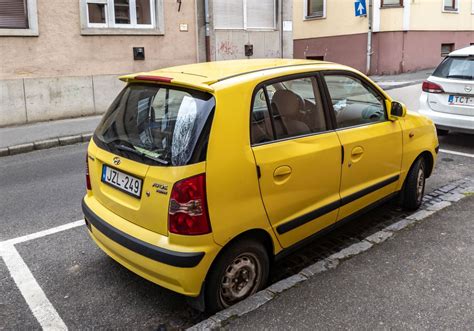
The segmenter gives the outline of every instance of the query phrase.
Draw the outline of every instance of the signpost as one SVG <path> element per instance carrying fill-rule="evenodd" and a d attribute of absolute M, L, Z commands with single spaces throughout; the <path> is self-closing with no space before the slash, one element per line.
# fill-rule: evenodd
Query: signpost
<path fill-rule="evenodd" d="M 363 16 L 367 16 L 367 12 L 366 1 L 364 0 L 358 0 L 354 2 L 355 8 L 355 16 L 358 17 Z"/>

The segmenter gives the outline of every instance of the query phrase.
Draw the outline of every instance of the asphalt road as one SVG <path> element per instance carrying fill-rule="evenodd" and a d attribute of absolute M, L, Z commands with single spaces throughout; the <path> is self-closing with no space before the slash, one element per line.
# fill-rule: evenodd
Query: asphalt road
<path fill-rule="evenodd" d="M 15 245 L 15 247 L 56 311 L 70 329 L 98 328 L 127 328 L 156 329 L 161 326 L 172 328 L 185 328 L 206 317 L 186 306 L 184 297 L 149 283 L 117 264 L 96 247 L 88 236 L 83 226 Z M 0 241 L 18 237 L 72 222 L 83 218 L 80 203 L 85 190 L 85 143 L 0 158 L 0 222 L 1 226 Z M 33 316 L 4 263 L 0 259 L 0 329 L 30 329 L 39 328 L 38 322 Z M 454 180 L 469 176 L 474 177 L 474 158 L 441 152 L 435 172 L 428 182 L 427 193 Z M 474 136 L 454 134 L 440 139 L 442 149 L 474 154 Z"/>

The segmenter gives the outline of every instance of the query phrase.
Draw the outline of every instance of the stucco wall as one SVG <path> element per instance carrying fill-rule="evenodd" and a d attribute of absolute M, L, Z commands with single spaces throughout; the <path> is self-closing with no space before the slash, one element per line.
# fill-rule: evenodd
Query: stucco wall
<path fill-rule="evenodd" d="M 33 77 L 75 76 L 109 74 L 141 71 L 178 64 L 196 62 L 197 56 L 195 13 L 195 5 L 194 0 L 183 0 L 180 13 L 176 0 L 164 0 L 165 34 L 161 36 L 84 36 L 80 35 L 80 23 L 79 0 L 50 0 L 38 2 L 39 37 L 0 37 L 0 79 Z M 134 61 L 132 50 L 134 46 L 145 47 L 146 61 Z M 188 23 L 189 32 L 179 32 L 179 23 Z"/>
<path fill-rule="evenodd" d="M 458 0 L 459 6 L 459 13 L 448 13 L 442 12 L 442 1 L 430 0 L 412 0 L 411 7 L 410 30 L 428 30 L 441 31 L 445 30 L 460 31 L 474 30 L 474 20 L 472 0 Z"/>
<path fill-rule="evenodd" d="M 195 17 L 195 0 L 183 1 L 179 12 L 176 0 L 164 0 L 165 34 L 157 36 L 142 36 L 138 35 L 118 36 L 81 36 L 80 21 L 79 0 L 49 0 L 38 2 L 39 37 L 0 37 L 0 126 L 98 114 L 103 113 L 120 90 L 125 85 L 116 78 L 120 74 L 150 70 L 173 65 L 197 62 L 197 35 Z M 133 47 L 145 47 L 145 61 L 133 61 Z M 188 23 L 188 32 L 179 32 L 179 23 Z"/>

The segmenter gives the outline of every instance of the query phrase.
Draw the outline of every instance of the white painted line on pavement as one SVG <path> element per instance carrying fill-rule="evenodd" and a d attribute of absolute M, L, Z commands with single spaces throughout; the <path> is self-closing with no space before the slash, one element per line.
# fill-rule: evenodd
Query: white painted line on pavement
<path fill-rule="evenodd" d="M 2 242 L 0 242 L 0 244 L 13 245 L 24 242 L 43 237 L 48 235 L 53 234 L 60 232 L 80 226 L 84 224 L 84 219 L 69 223 L 59 226 L 27 235 L 11 239 L 6 240 Z"/>
<path fill-rule="evenodd" d="M 67 327 L 39 285 L 26 264 L 14 246 L 2 243 L 0 246 L 0 251 L 3 259 L 12 277 L 33 314 L 41 326 L 43 330 L 67 330 Z"/>
<path fill-rule="evenodd" d="M 9 272 L 33 314 L 41 326 L 43 330 L 67 330 L 67 327 L 43 291 L 30 270 L 14 246 L 16 244 L 25 242 L 47 236 L 80 226 L 84 225 L 84 219 L 73 222 L 45 230 L 11 239 L 0 242 L 0 256 L 2 257 Z"/>
<path fill-rule="evenodd" d="M 448 150 L 440 149 L 439 151 L 443 153 L 456 155 L 463 156 L 467 157 L 474 158 L 474 154 L 472 154 L 460 152 Z"/>

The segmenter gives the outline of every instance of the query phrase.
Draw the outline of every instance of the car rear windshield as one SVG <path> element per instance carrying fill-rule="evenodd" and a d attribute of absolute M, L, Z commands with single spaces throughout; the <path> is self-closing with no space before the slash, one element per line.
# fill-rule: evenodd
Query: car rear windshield
<path fill-rule="evenodd" d="M 146 84 L 130 84 L 118 96 L 107 111 L 94 134 L 94 140 L 98 146 L 111 152 L 146 164 L 166 166 L 180 166 L 195 163 L 204 160 L 215 101 L 211 94 L 190 89 L 162 85 Z"/>
<path fill-rule="evenodd" d="M 438 67 L 433 74 L 433 76 L 444 78 L 462 79 L 469 80 L 474 79 L 474 56 L 468 56 L 466 57 L 448 57 L 444 59 Z"/>

